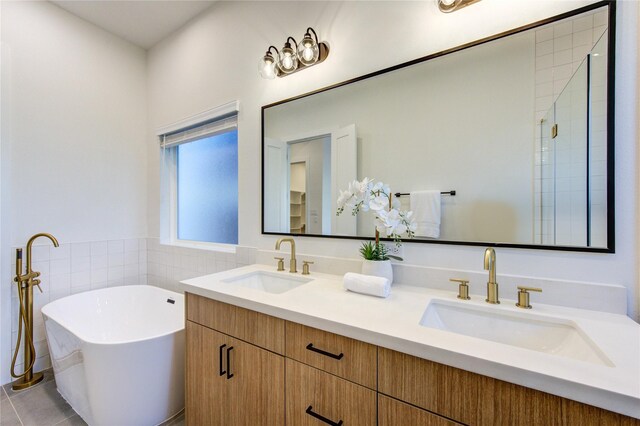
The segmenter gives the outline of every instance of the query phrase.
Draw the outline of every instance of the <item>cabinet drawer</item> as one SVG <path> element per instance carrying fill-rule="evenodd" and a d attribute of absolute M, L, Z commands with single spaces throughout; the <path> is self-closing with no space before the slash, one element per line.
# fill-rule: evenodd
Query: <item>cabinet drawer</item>
<path fill-rule="evenodd" d="M 460 424 L 422 409 L 418 408 L 397 400 L 387 397 L 383 395 L 379 395 L 378 400 L 378 408 L 379 426 L 393 426 L 397 425 L 408 426 L 456 426 Z"/>
<path fill-rule="evenodd" d="M 196 295 L 186 292 L 186 312 L 187 319 L 213 329 L 256 345 L 279 354 L 284 354 L 284 320 L 260 313 Z"/>
<path fill-rule="evenodd" d="M 376 425 L 376 392 L 317 369 L 287 358 L 286 363 L 286 424 L 300 426 L 308 425 L 313 426 L 341 424 L 345 426 L 359 426 Z"/>
<path fill-rule="evenodd" d="M 479 409 L 479 397 L 478 388 L 475 382 L 481 377 L 472 373 L 380 347 L 378 352 L 379 370 L 378 384 L 379 392 L 458 421 L 468 424 L 477 424 L 477 413 Z"/>
<path fill-rule="evenodd" d="M 377 347 L 363 342 L 295 323 L 286 322 L 286 356 L 357 383 L 368 387 L 376 390 L 377 360 Z"/>

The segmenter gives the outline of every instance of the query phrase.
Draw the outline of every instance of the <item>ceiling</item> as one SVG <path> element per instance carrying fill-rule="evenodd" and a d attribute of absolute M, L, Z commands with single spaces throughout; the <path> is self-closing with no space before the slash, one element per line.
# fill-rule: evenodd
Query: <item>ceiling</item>
<path fill-rule="evenodd" d="M 154 0 L 138 0 L 130 1 L 108 0 L 84 1 L 50 0 L 55 4 L 73 14 L 143 48 L 148 49 L 179 28 L 191 19 L 212 5 L 215 0 L 201 0 L 197 1 L 187 0 L 160 1 Z"/>

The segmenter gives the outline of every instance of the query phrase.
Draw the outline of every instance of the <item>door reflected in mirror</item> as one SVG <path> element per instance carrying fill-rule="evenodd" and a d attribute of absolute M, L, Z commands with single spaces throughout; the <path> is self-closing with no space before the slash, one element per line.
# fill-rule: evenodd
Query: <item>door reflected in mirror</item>
<path fill-rule="evenodd" d="M 307 233 L 307 225 L 308 221 L 307 214 L 307 192 L 306 188 L 307 176 L 307 166 L 306 162 L 290 162 L 290 200 L 290 233 L 295 234 L 303 234 Z"/>

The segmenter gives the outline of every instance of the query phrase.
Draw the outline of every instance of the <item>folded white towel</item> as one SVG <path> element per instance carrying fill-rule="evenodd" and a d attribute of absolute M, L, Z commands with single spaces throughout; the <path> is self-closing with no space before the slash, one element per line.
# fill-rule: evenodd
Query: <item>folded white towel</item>
<path fill-rule="evenodd" d="M 431 190 L 429 191 L 416 191 L 410 193 L 410 207 L 417 225 L 416 236 L 422 236 L 434 238 L 439 238 L 440 234 L 441 212 L 441 195 L 439 190 Z"/>
<path fill-rule="evenodd" d="M 387 278 L 365 275 L 354 273 L 345 273 L 343 280 L 344 289 L 354 292 L 376 296 L 385 298 L 389 296 L 391 284 Z"/>

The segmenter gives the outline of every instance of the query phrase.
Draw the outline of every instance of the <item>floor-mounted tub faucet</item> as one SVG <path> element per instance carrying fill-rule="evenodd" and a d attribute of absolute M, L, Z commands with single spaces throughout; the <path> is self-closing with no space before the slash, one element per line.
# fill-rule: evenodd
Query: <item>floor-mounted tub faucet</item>
<path fill-rule="evenodd" d="M 39 233 L 32 236 L 28 241 L 26 247 L 26 272 L 22 274 L 22 248 L 16 249 L 16 274 L 14 281 L 18 287 L 19 310 L 18 327 L 18 337 L 16 343 L 16 347 L 12 357 L 10 374 L 16 379 L 12 384 L 12 390 L 22 390 L 32 386 L 43 380 L 43 372 L 34 372 L 34 366 L 36 359 L 36 352 L 34 344 L 33 331 L 33 287 L 37 286 L 42 293 L 40 286 L 40 272 L 33 271 L 32 266 L 32 247 L 35 240 L 41 237 L 49 238 L 55 247 L 59 247 L 59 243 L 53 235 L 46 233 Z M 23 352 L 24 356 L 23 371 L 20 375 L 15 370 L 18 353 L 24 328 L 24 345 Z"/>

